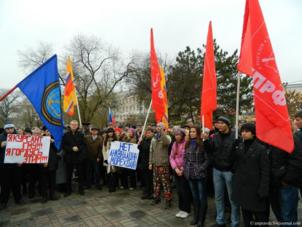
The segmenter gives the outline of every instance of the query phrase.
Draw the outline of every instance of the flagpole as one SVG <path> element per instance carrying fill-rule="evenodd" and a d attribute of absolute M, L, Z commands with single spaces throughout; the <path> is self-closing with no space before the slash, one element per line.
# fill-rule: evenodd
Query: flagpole
<path fill-rule="evenodd" d="M 240 90 L 240 75 L 238 72 L 237 77 L 237 85 L 236 100 L 236 114 L 235 129 L 235 138 L 238 139 L 239 122 L 239 106 Z"/>
<path fill-rule="evenodd" d="M 80 111 L 78 99 L 76 90 L 75 89 L 75 94 L 77 102 L 77 109 L 79 121 L 79 125 L 81 129 L 82 127 L 82 123 Z"/>
<path fill-rule="evenodd" d="M 15 86 L 6 93 L 0 97 L 0 101 L 4 100 L 7 96 L 11 94 L 17 87 L 18 86 Z"/>
<path fill-rule="evenodd" d="M 146 117 L 144 123 L 143 127 L 139 141 L 141 141 L 144 134 L 147 122 L 151 109 L 152 104 L 152 100 L 151 99 L 149 106 Z"/>
<path fill-rule="evenodd" d="M 203 135 L 205 133 L 205 129 L 204 122 L 205 121 L 204 118 L 204 114 L 202 114 L 202 129 Z"/>

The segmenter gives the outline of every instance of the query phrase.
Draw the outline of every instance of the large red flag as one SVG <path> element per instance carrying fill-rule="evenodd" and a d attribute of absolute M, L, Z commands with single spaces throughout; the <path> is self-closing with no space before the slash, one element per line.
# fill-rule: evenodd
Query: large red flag
<path fill-rule="evenodd" d="M 217 91 L 216 84 L 216 76 L 215 63 L 214 50 L 212 30 L 212 24 L 213 23 L 209 22 L 207 39 L 205 56 L 204 58 L 203 79 L 201 97 L 201 120 L 202 122 L 202 117 L 204 117 L 204 127 L 206 127 L 210 129 L 212 128 L 213 117 L 213 113 L 216 109 L 217 104 L 216 97 L 216 89 Z"/>
<path fill-rule="evenodd" d="M 290 121 L 288 113 L 284 90 L 282 86 L 278 69 L 276 63 L 268 32 L 266 26 L 258 0 L 246 0 L 240 57 L 238 67 L 239 71 L 253 77 L 253 84 L 256 121 L 256 129 L 257 137 L 262 141 L 284 150 L 288 152 L 292 152 L 294 147 L 293 138 Z"/>
<path fill-rule="evenodd" d="M 160 65 L 159 65 L 155 50 L 154 43 L 153 33 L 153 29 L 151 29 L 151 48 L 150 59 L 151 77 L 152 97 L 152 108 L 155 113 L 155 118 L 157 123 L 162 121 L 164 116 L 165 116 L 165 110 L 164 97 L 163 90 L 161 86 L 162 78 Z"/>

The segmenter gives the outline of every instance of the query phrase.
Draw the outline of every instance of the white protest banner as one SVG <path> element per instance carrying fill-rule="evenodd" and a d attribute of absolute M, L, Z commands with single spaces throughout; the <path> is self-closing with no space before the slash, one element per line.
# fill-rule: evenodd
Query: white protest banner
<path fill-rule="evenodd" d="M 113 166 L 123 167 L 126 168 L 135 170 L 137 166 L 139 151 L 137 147 L 139 145 L 130 143 L 122 142 L 118 142 L 116 141 L 111 143 L 108 160 L 108 163 Z"/>
<path fill-rule="evenodd" d="M 7 140 L 4 163 L 47 163 L 49 154 L 50 142 L 50 137 L 46 136 L 43 137 L 39 136 L 29 136 L 14 134 L 7 134 Z"/>

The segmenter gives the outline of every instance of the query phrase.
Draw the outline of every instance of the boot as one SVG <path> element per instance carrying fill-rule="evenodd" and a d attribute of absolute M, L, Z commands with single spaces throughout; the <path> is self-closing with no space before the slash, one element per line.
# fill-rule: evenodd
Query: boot
<path fill-rule="evenodd" d="M 207 204 L 203 205 L 205 206 L 200 206 L 199 211 L 199 219 L 197 225 L 198 227 L 202 227 L 206 226 L 204 225 L 206 217 L 207 211 Z"/>
<path fill-rule="evenodd" d="M 171 200 L 167 200 L 165 201 L 165 205 L 164 209 L 172 208 L 171 207 Z"/>
<path fill-rule="evenodd" d="M 199 210 L 200 210 L 198 205 L 194 202 L 193 205 L 193 218 L 191 222 L 190 221 L 190 225 L 197 225 L 197 224 L 199 220 Z"/>
<path fill-rule="evenodd" d="M 151 204 L 151 205 L 155 205 L 159 203 L 160 203 L 160 198 L 154 198 Z"/>

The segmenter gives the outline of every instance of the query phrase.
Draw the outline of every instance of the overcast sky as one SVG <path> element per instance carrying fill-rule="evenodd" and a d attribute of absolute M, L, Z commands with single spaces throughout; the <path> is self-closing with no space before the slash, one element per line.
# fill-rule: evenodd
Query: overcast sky
<path fill-rule="evenodd" d="M 154 28 L 156 52 L 167 55 L 169 59 L 174 59 L 177 53 L 187 46 L 195 48 L 202 46 L 206 39 L 208 23 L 212 19 L 214 37 L 223 49 L 231 52 L 240 47 L 245 0 L 155 0 L 151 1 L 137 0 L 56 0 L 47 1 L 39 0 L 0 0 L 0 87 L 9 88 L 13 86 L 26 76 L 18 66 L 18 50 L 24 50 L 37 47 L 39 42 L 45 42 L 53 44 L 55 52 L 59 55 L 63 53 L 63 49 L 75 35 L 80 34 L 95 35 L 118 48 L 125 58 L 129 57 L 133 51 L 149 52 L 149 34 L 150 26 Z M 287 82 L 302 81 L 302 0 L 259 0 L 262 8 L 276 57 L 282 80 Z"/>

